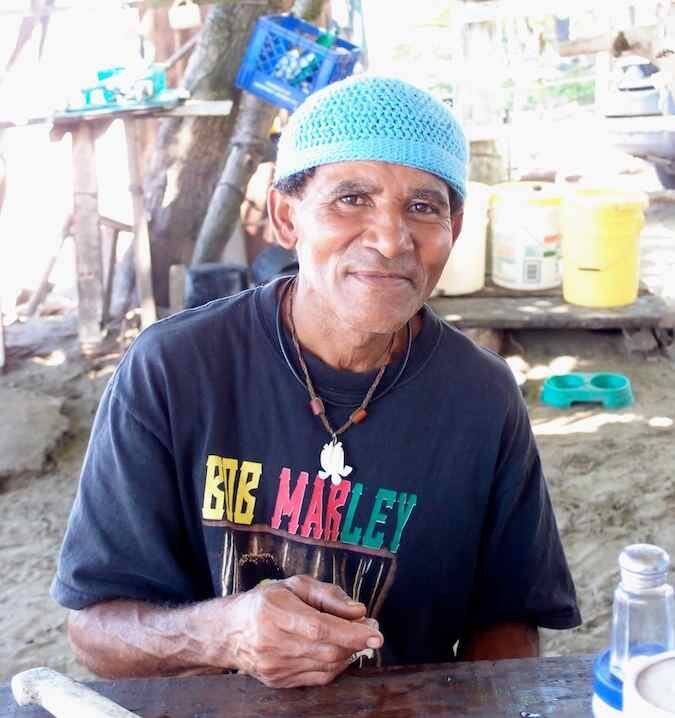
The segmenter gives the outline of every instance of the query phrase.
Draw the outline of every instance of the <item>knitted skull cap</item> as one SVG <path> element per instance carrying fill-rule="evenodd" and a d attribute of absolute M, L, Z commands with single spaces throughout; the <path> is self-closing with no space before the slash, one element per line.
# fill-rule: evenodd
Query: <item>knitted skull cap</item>
<path fill-rule="evenodd" d="M 300 171 L 325 164 L 358 160 L 376 160 L 409 166 L 434 174 L 447 182 L 463 200 L 466 194 L 467 145 L 463 131 L 452 113 L 429 93 L 399 79 L 359 75 L 329 85 L 313 94 L 299 106 L 282 132 L 278 147 L 275 181 L 283 180 Z"/>

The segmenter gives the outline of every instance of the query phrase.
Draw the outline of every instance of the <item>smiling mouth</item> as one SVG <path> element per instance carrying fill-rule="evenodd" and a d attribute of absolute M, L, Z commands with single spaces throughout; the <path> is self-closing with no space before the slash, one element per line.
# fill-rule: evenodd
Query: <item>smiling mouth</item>
<path fill-rule="evenodd" d="M 383 272 L 361 271 L 355 271 L 350 274 L 354 277 L 365 284 L 382 286 L 391 285 L 402 285 L 400 284 L 412 285 L 412 280 L 408 276 L 397 274 Z"/>

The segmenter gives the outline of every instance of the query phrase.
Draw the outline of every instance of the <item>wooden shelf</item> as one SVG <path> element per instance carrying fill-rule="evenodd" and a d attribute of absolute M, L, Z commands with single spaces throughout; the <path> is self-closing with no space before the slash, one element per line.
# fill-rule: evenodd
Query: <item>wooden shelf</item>
<path fill-rule="evenodd" d="M 484 290 L 475 294 L 456 296 L 435 296 L 428 302 L 436 314 L 453 325 L 462 328 L 526 329 L 604 329 L 675 328 L 675 305 L 668 304 L 664 299 L 651 293 L 642 285 L 636 302 L 623 307 L 609 308 L 589 308 L 570 304 L 564 301 L 560 288 L 530 292 L 520 292 L 499 287 L 488 281 Z"/>

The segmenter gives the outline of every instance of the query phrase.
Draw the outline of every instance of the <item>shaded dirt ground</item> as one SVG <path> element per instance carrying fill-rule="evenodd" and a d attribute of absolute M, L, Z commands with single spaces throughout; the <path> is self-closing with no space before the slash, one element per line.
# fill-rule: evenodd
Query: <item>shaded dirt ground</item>
<path fill-rule="evenodd" d="M 544 631 L 544 651 L 549 654 L 592 652 L 601 648 L 607 640 L 612 593 L 618 578 L 616 560 L 621 547 L 635 541 L 654 541 L 675 554 L 675 361 L 655 353 L 627 355 L 620 332 L 527 332 L 513 336 L 524 349 L 523 358 L 529 366 L 525 391 L 561 532 L 576 583 L 585 624 L 571 632 Z M 65 612 L 48 599 L 48 591 L 97 401 L 120 353 L 91 362 L 79 357 L 74 336 L 60 337 L 57 349 L 43 358 L 29 357 L 12 361 L 8 372 L 0 377 L 0 405 L 5 422 L 13 423 L 21 410 L 9 400 L 28 391 L 32 396 L 55 398 L 66 421 L 51 442 L 42 447 L 42 458 L 24 465 L 21 473 L 7 472 L 0 480 L 0 635 L 0 680 L 6 680 L 18 670 L 43 664 L 82 678 L 89 674 L 72 659 L 64 633 Z M 631 378 L 636 404 L 616 412 L 590 405 L 560 411 L 538 404 L 538 390 L 545 375 L 574 369 L 585 371 L 617 371 Z M 675 205 L 656 208 L 651 214 L 651 243 L 645 247 L 645 268 L 652 272 L 656 292 L 675 295 Z M 26 431 L 40 432 L 36 420 Z"/>

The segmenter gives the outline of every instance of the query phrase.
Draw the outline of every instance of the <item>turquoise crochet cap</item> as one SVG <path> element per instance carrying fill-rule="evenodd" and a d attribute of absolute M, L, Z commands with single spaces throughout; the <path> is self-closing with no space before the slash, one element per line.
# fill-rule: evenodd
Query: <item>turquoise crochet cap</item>
<path fill-rule="evenodd" d="M 361 75 L 328 85 L 305 100 L 291 117 L 279 140 L 275 176 L 277 182 L 303 170 L 330 163 L 358 160 L 379 160 L 408 166 L 429 172 L 445 180 L 463 200 L 466 194 L 467 144 L 463 131 L 452 113 L 429 93 L 398 79 Z"/>

